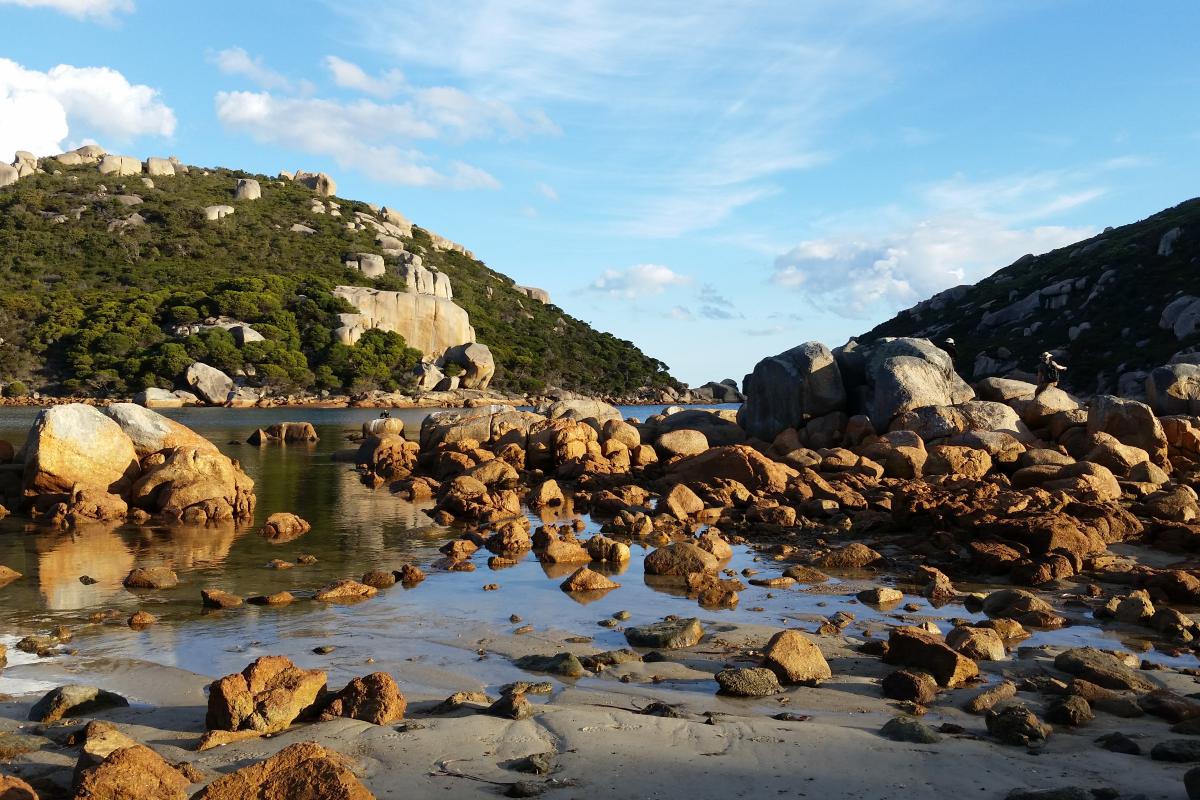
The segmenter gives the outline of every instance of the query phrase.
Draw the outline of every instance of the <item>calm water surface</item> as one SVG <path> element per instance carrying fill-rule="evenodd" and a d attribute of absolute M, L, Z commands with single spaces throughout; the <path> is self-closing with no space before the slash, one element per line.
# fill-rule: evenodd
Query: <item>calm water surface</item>
<path fill-rule="evenodd" d="M 255 480 L 258 500 L 254 526 L 190 527 L 92 525 L 68 531 L 43 528 L 15 516 L 0 521 L 0 561 L 26 576 L 0 590 L 0 643 L 8 643 L 10 666 L 38 660 L 10 647 L 19 637 L 65 624 L 76 631 L 77 664 L 116 658 L 138 659 L 215 676 L 238 670 L 258 655 L 282 653 L 302 664 L 329 669 L 331 683 L 363 673 L 366 658 L 376 659 L 374 668 L 402 670 L 404 663 L 420 660 L 435 670 L 472 675 L 489 684 L 527 677 L 502 657 L 488 657 L 480 626 L 501 635 L 512 630 L 509 614 L 518 614 L 550 641 L 572 634 L 592 636 L 601 650 L 627 646 L 621 631 L 598 627 L 598 621 L 624 609 L 634 613 L 628 624 L 646 623 L 670 614 L 697 616 L 709 623 L 725 621 L 816 628 L 816 620 L 844 607 L 866 620 L 895 623 L 895 615 L 848 602 L 863 584 L 851 581 L 779 590 L 748 587 L 737 609 L 713 611 L 644 579 L 639 544 L 630 564 L 612 574 L 622 587 L 586 605 L 559 590 L 559 583 L 578 566 L 543 566 L 529 553 L 518 565 L 493 572 L 486 566 L 486 550 L 475 556 L 475 573 L 443 573 L 430 568 L 453 531 L 431 523 L 424 510 L 433 504 L 414 504 L 363 485 L 350 465 L 332 461 L 332 452 L 355 445 L 348 438 L 380 412 L 370 409 L 183 409 L 164 412 L 212 440 Z M 206 612 L 200 608 L 200 589 L 219 588 L 244 596 L 289 590 L 301 597 L 335 578 L 356 577 L 373 568 L 393 569 L 414 562 L 430 574 L 415 590 L 395 587 L 364 603 L 345 606 L 302 601 L 281 608 L 248 606 L 228 611 Z M 258 447 L 241 444 L 254 429 L 283 421 L 312 421 L 322 439 L 317 444 Z M 256 532 L 264 517 L 276 511 L 293 511 L 311 522 L 314 530 L 294 542 L 269 545 Z M 181 576 L 178 588 L 132 593 L 121 582 L 133 566 L 170 566 Z M 1036 635 L 1025 644 L 1119 644 L 1109 632 L 1083 625 Z M 0 437 L 20 446 L 37 411 L 33 409 L 0 409 Z M 948 617 L 972 617 L 959 604 L 933 610 L 922 598 L 910 598 L 922 607 L 906 619 L 932 619 L 946 629 Z M 738 547 L 728 568 L 755 567 L 770 576 L 780 568 Z M 142 608 L 160 617 L 157 625 L 138 633 L 122 626 L 125 616 Z M 279 570 L 264 567 L 271 559 L 295 560 L 302 552 L 317 556 L 317 564 Z M 0 693 L 40 688 L 35 682 L 0 672 Z M 103 608 L 119 611 L 121 624 L 87 625 L 87 617 Z M 428 409 L 395 410 L 414 436 Z M 644 418 L 662 407 L 622 408 L 624 414 Z M 318 657 L 309 651 L 320 644 L 336 646 L 333 654 Z M 409 690 L 441 691 L 444 683 L 430 677 L 428 685 Z M 586 537 L 600 526 L 588 519 Z M 78 579 L 86 574 L 97 582 L 87 586 Z M 500 584 L 497 591 L 482 591 L 490 583 Z"/>

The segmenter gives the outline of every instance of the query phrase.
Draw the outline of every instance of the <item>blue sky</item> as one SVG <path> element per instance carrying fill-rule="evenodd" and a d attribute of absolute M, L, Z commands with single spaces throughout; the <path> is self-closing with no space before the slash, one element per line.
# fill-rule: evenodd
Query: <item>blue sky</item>
<path fill-rule="evenodd" d="M 1200 195 L 1200 64 L 1195 43 L 1200 7 L 1194 0 L 1130 3 L 929 0 L 608 2 L 600 0 L 342 0 L 338 2 L 111 0 L 0 0 L 0 159 L 19 148 L 47 154 L 88 141 L 138 156 L 174 154 L 186 162 L 274 173 L 282 169 L 325 170 L 336 178 L 340 195 L 395 206 L 419 224 L 466 245 L 488 264 L 522 283 L 544 287 L 564 310 L 640 345 L 689 383 L 744 375 L 758 359 L 814 338 L 836 345 L 941 288 L 974 281 L 1026 253 L 1051 249 Z"/>

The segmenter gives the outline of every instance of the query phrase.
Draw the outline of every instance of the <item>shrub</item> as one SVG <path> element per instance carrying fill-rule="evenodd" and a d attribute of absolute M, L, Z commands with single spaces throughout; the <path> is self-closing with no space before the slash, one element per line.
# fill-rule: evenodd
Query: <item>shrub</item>
<path fill-rule="evenodd" d="M 25 383 L 19 380 L 8 383 L 4 388 L 3 395 L 6 397 L 14 398 L 26 396 L 29 392 Z"/>

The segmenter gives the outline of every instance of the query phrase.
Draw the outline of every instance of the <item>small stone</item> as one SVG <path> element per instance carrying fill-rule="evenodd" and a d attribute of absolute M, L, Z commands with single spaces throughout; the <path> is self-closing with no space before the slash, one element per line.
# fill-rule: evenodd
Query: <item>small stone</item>
<path fill-rule="evenodd" d="M 205 608 L 216 609 L 229 609 L 239 607 L 244 603 L 242 598 L 220 589 L 205 589 L 201 591 L 202 604 Z"/>
<path fill-rule="evenodd" d="M 560 586 L 563 592 L 591 592 L 606 591 L 619 588 L 620 584 L 614 582 L 603 575 L 586 567 L 581 567 L 569 576 Z"/>
<path fill-rule="evenodd" d="M 502 697 L 486 709 L 485 713 L 494 716 L 515 720 L 522 720 L 532 716 L 534 710 L 533 706 L 523 693 L 517 692 Z"/>
<path fill-rule="evenodd" d="M 1089 703 L 1084 698 L 1077 695 L 1067 695 L 1053 703 L 1047 711 L 1046 718 L 1052 722 L 1072 727 L 1076 727 L 1086 724 L 1095 718 Z"/>
<path fill-rule="evenodd" d="M 884 587 L 877 587 L 870 589 L 861 591 L 855 596 L 859 601 L 873 605 L 881 605 L 898 604 L 903 598 L 903 593 L 895 589 Z"/>
<path fill-rule="evenodd" d="M 342 579 L 324 587 L 316 593 L 314 599 L 325 602 L 354 602 L 374 597 L 378 592 L 377 588 L 349 579 Z"/>
<path fill-rule="evenodd" d="M 259 595 L 248 598 L 247 602 L 257 605 L 285 605 L 295 601 L 295 597 L 289 592 L 285 591 L 281 591 L 268 595 Z"/>
<path fill-rule="evenodd" d="M 411 564 L 405 564 L 398 570 L 393 573 L 398 582 L 407 587 L 413 586 L 423 581 L 426 577 L 424 572 L 419 568 Z"/>
<path fill-rule="evenodd" d="M 911 716 L 897 716 L 885 723 L 880 730 L 881 735 L 894 741 L 927 744 L 937 743 L 941 741 L 941 736 L 926 724 Z"/>
<path fill-rule="evenodd" d="M 516 771 L 540 775 L 550 774 L 555 769 L 555 752 L 545 752 L 532 754 L 511 763 L 510 768 Z"/>
<path fill-rule="evenodd" d="M 667 620 L 642 626 L 631 626 L 625 630 L 625 636 L 629 643 L 637 647 L 672 649 L 681 649 L 693 646 L 699 642 L 703 636 L 703 630 L 697 617 L 685 619 Z"/>
<path fill-rule="evenodd" d="M 566 652 L 551 656 L 528 655 L 515 659 L 514 664 L 518 667 L 529 671 L 542 672 L 573 678 L 582 677 L 585 671 L 578 657 L 570 653 Z"/>
<path fill-rule="evenodd" d="M 361 583 L 379 589 L 388 588 L 396 584 L 398 580 L 396 573 L 389 571 L 376 569 L 367 572 L 363 575 Z"/>
<path fill-rule="evenodd" d="M 911 670 L 896 670 L 885 677 L 881 684 L 884 697 L 904 701 L 908 701 L 928 706 L 936 697 L 938 689 L 936 681 L 928 673 Z"/>
<path fill-rule="evenodd" d="M 981 714 L 993 708 L 997 703 L 1015 696 L 1017 689 L 1016 684 L 1008 680 L 987 688 L 969 700 L 965 707 L 968 712 L 975 714 Z"/>
<path fill-rule="evenodd" d="M 820 648 L 801 631 L 790 629 L 776 633 L 768 642 L 763 651 L 764 666 L 774 670 L 781 681 L 791 684 L 801 684 L 814 685 L 833 676 L 832 672 Z"/>
<path fill-rule="evenodd" d="M 1096 740 L 1103 748 L 1112 752 L 1131 755 L 1140 755 L 1142 751 L 1141 746 L 1129 736 L 1121 732 L 1115 732 L 1099 736 Z"/>
<path fill-rule="evenodd" d="M 129 628 L 140 630 L 148 627 L 154 624 L 159 620 L 152 614 L 143 610 L 140 610 L 130 615 L 127 622 Z"/>
<path fill-rule="evenodd" d="M 1035 714 L 1022 704 L 1015 704 L 998 711 L 989 711 L 985 721 L 989 733 L 1004 744 L 1025 746 L 1044 742 L 1050 734 L 1050 728 L 1040 721 Z"/>
<path fill-rule="evenodd" d="M 175 572 L 167 567 L 153 567 L 151 568 L 134 568 L 125 578 L 123 584 L 126 588 L 135 589 L 162 589 L 176 587 L 179 581 Z"/>
<path fill-rule="evenodd" d="M 720 688 L 719 693 L 739 697 L 763 697 L 781 692 L 782 688 L 774 672 L 769 669 L 761 667 L 757 668 L 739 668 L 722 670 L 715 675 Z"/>

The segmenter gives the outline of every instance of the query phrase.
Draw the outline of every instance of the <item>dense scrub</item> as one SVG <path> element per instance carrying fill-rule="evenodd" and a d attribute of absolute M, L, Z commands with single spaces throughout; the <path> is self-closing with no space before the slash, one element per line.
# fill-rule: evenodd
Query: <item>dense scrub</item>
<path fill-rule="evenodd" d="M 334 285 L 354 283 L 401 290 L 401 280 L 391 273 L 373 280 L 343 266 L 346 253 L 379 251 L 372 232 L 349 229 L 354 210 L 370 212 L 366 204 L 337 198 L 342 216 L 311 213 L 313 192 L 302 185 L 225 169 L 154 178 L 155 188 L 146 188 L 139 177 L 102 176 L 90 165 L 30 176 L 0 190 L 0 364 L 0 383 L 20 379 L 32 387 L 75 393 L 115 394 L 153 386 L 170 387 L 191 360 L 203 360 L 259 386 L 353 391 L 403 387 L 420 355 L 394 333 L 372 332 L 352 348 L 333 341 L 337 313 L 353 310 L 330 292 Z M 498 364 L 493 387 L 527 391 L 556 386 L 600 393 L 618 393 L 646 386 L 675 385 L 665 366 L 630 344 L 516 292 L 511 280 L 462 253 L 435 249 L 427 233 L 416 227 L 406 247 L 451 278 L 457 302 L 468 311 L 480 341 L 490 346 Z M 227 331 L 216 329 L 180 337 L 175 329 L 218 315 L 250 323 L 266 340 L 238 346 Z M 236 202 L 231 198 L 238 177 L 257 177 L 264 191 L 260 200 Z M 219 220 L 207 220 L 202 210 L 209 205 L 232 205 L 236 213 Z M 310 235 L 289 230 L 297 222 L 316 230 Z M 119 195 L 136 195 L 142 202 L 125 206 Z M 135 213 L 145 224 L 126 223 Z"/>

